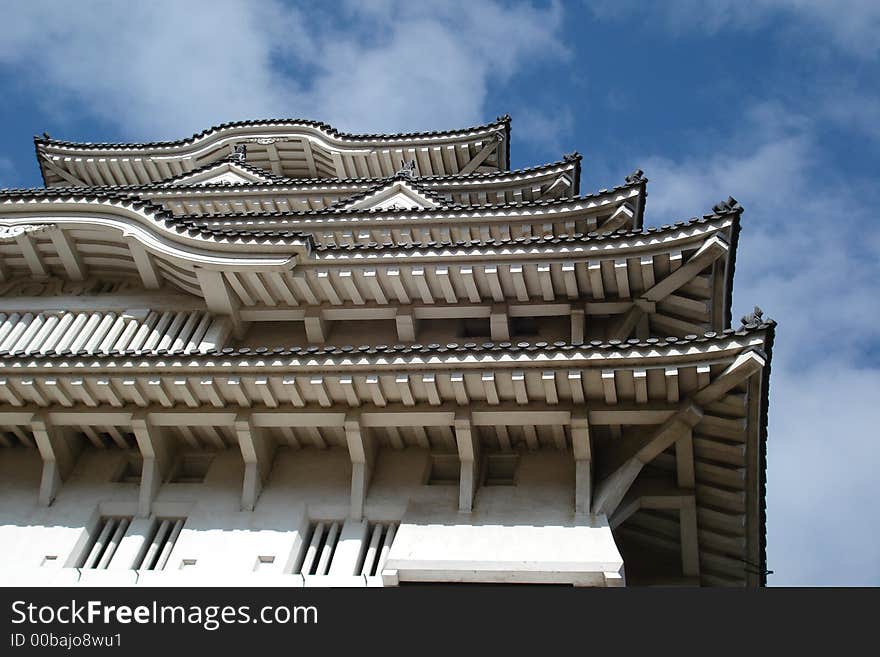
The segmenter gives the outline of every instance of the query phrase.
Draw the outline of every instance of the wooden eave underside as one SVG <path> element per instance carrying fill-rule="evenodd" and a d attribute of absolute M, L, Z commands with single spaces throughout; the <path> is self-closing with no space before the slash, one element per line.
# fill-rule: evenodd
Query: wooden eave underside
<path fill-rule="evenodd" d="M 231 184 L 151 185 L 100 187 L 89 190 L 97 196 L 107 192 L 130 195 L 157 203 L 179 216 L 194 217 L 203 215 L 297 213 L 313 214 L 362 194 L 392 179 L 367 179 L 344 181 L 333 179 L 321 180 Z M 418 187 L 436 194 L 450 205 L 469 206 L 494 205 L 512 205 L 572 198 L 575 194 L 576 183 L 573 178 L 573 163 L 563 163 L 535 169 L 501 173 L 497 176 L 480 176 L 420 178 L 411 181 Z M 644 181 L 591 194 L 583 198 L 594 198 L 596 203 L 608 203 L 611 198 L 630 198 L 637 213 L 644 202 Z M 284 219 L 270 216 L 263 220 L 251 219 L 262 224 L 284 226 Z M 77 194 L 88 193 L 84 188 L 56 188 L 60 196 L 67 190 Z"/>
<path fill-rule="evenodd" d="M 620 338 L 629 337 L 645 315 L 658 335 L 679 335 L 723 328 L 729 301 L 730 236 L 739 217 L 734 213 L 657 230 L 575 241 L 542 240 L 439 248 L 358 248 L 320 251 L 291 257 L 289 244 L 260 244 L 258 248 L 232 243 L 207 251 L 211 241 L 203 240 L 199 251 L 173 241 L 169 235 L 160 240 L 146 225 L 150 218 L 130 212 L 96 220 L 94 213 L 63 216 L 59 208 L 52 208 L 51 224 L 33 224 L 37 213 L 25 213 L 17 224 L 38 231 L 5 238 L 0 245 L 0 279 L 59 277 L 78 281 L 90 277 L 139 277 L 145 288 L 156 289 L 165 283 L 209 301 L 209 309 L 220 314 L 240 312 L 243 322 L 258 319 L 302 319 L 311 307 L 320 313 L 351 310 L 349 318 L 383 318 L 399 306 L 432 306 L 440 310 L 479 306 L 478 317 L 493 304 L 558 304 L 558 308 L 544 308 L 542 313 L 556 315 L 586 306 L 586 314 L 620 314 Z"/>
<path fill-rule="evenodd" d="M 419 175 L 426 176 L 507 170 L 507 155 L 508 124 L 503 122 L 455 133 L 430 133 L 398 136 L 342 135 L 311 125 L 280 122 L 274 125 L 247 125 L 221 129 L 189 141 L 167 144 L 121 145 L 77 144 L 36 139 L 36 152 L 47 186 L 82 185 L 88 186 L 139 185 L 155 183 L 184 174 L 231 155 L 238 144 L 247 145 L 246 163 L 278 176 L 294 178 L 384 178 L 394 175 L 405 161 L 415 160 Z"/>
<path fill-rule="evenodd" d="M 313 211 L 299 212 L 278 210 L 284 214 L 274 214 L 270 211 L 249 209 L 277 204 L 277 200 L 252 203 L 236 201 L 231 204 L 195 198 L 182 201 L 176 210 L 186 209 L 189 214 L 179 217 L 193 225 L 221 230 L 261 231 L 290 230 L 310 233 L 317 245 L 342 246 L 390 243 L 403 245 L 454 240 L 505 240 L 534 236 L 553 237 L 638 228 L 635 224 L 644 197 L 639 188 L 625 188 L 613 193 L 555 201 L 543 204 L 532 202 L 502 206 L 449 207 L 414 211 Z M 233 214 L 201 214 L 198 210 L 222 210 L 228 206 Z"/>
<path fill-rule="evenodd" d="M 754 410 L 766 393 L 761 387 L 765 347 L 773 325 L 675 343 L 611 346 L 604 348 L 495 350 L 457 349 L 429 354 L 242 354 L 138 358 L 21 358 L 0 360 L 4 404 L 0 409 L 0 443 L 7 446 L 35 447 L 32 424 L 78 428 L 96 448 L 133 448 L 132 419 L 145 418 L 155 426 L 173 427 L 179 441 L 189 449 L 237 448 L 236 422 L 266 429 L 280 444 L 295 448 L 345 447 L 348 423 L 354 421 L 384 448 L 422 447 L 437 452 L 456 453 L 455 432 L 464 407 L 482 450 L 489 452 L 547 449 L 582 450 L 585 429 L 594 460 L 596 511 L 608 512 L 618 537 L 681 557 L 682 575 L 709 584 L 740 585 L 757 583 L 761 527 L 757 526 L 761 473 L 754 470 L 762 419 Z M 646 462 L 620 503 L 606 510 L 601 492 L 614 472 L 615 454 L 634 441 L 648 445 L 682 414 L 692 414 L 698 408 L 692 428 Z"/>

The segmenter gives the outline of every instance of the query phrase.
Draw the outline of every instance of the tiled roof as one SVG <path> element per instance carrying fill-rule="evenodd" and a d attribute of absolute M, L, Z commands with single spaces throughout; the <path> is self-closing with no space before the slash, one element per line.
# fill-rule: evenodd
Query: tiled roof
<path fill-rule="evenodd" d="M 248 163 L 244 160 L 232 155 L 209 163 L 202 166 L 150 185 L 124 186 L 115 186 L 111 188 L 126 189 L 140 189 L 161 188 L 167 186 L 173 186 L 176 182 L 187 179 L 226 164 L 231 164 L 262 178 L 270 183 L 281 184 L 287 183 L 289 179 L 272 173 Z M 224 186 L 248 184 L 256 183 L 219 183 Z M 104 187 L 96 187 L 100 189 Z"/>
<path fill-rule="evenodd" d="M 413 355 L 450 353 L 521 352 L 566 352 L 577 351 L 593 353 L 618 351 L 622 349 L 653 349 L 721 342 L 733 336 L 745 336 L 774 330 L 776 321 L 769 319 L 758 324 L 719 331 L 709 331 L 700 335 L 694 334 L 678 337 L 651 337 L 643 340 L 636 338 L 625 340 L 595 340 L 578 345 L 562 341 L 550 342 L 477 342 L 448 343 L 376 345 L 309 346 L 240 348 L 230 347 L 205 351 L 201 354 L 188 354 L 182 349 L 174 350 L 164 349 L 111 351 L 108 355 L 136 356 L 146 358 L 153 358 L 179 355 L 195 358 L 208 358 L 214 356 L 246 357 L 255 356 L 297 356 L 316 357 L 323 356 L 390 355 Z M 36 359 L 50 359 L 62 357 L 95 356 L 82 350 L 74 353 L 68 350 L 44 355 L 32 355 Z M 21 359 L 22 355 L 2 354 L 0 360 Z"/>
<path fill-rule="evenodd" d="M 409 244 L 379 243 L 375 242 L 359 243 L 342 246 L 325 245 L 316 245 L 314 250 L 337 252 L 371 250 L 399 250 L 414 251 L 422 249 L 438 249 L 454 247 L 512 245 L 536 245 L 581 243 L 652 235 L 687 227 L 706 223 L 709 221 L 727 216 L 739 217 L 741 210 L 729 210 L 724 212 L 709 214 L 687 220 L 661 226 L 627 230 L 623 229 L 606 233 L 595 232 L 585 233 L 573 233 L 569 235 L 521 237 L 505 239 L 494 238 L 487 240 L 478 239 L 464 240 L 430 241 L 424 247 L 421 243 Z"/>
<path fill-rule="evenodd" d="M 311 235 L 298 231 L 233 231 L 213 229 L 180 220 L 160 205 L 133 195 L 110 191 L 98 191 L 93 188 L 84 190 L 80 188 L 65 188 L 61 189 L 50 188 L 46 189 L 0 189 L 0 206 L 4 200 L 13 201 L 27 201 L 36 199 L 95 202 L 106 201 L 119 203 L 134 210 L 143 210 L 158 222 L 181 235 L 186 234 L 193 237 L 199 237 L 223 239 L 234 238 L 253 244 L 273 242 L 280 240 L 294 240 L 298 244 L 305 242 L 311 247 L 314 243 Z"/>
<path fill-rule="evenodd" d="M 430 208 L 437 209 L 452 206 L 448 200 L 442 197 L 436 192 L 419 183 L 418 179 L 401 174 L 396 174 L 363 191 L 342 199 L 324 208 L 323 212 L 330 213 L 336 213 L 350 209 L 351 206 L 400 182 L 404 183 L 415 191 L 437 204 L 438 208 Z M 362 207 L 359 211 L 366 211 Z M 417 208 L 405 208 L 411 210 Z"/>
<path fill-rule="evenodd" d="M 233 159 L 228 157 L 208 163 L 200 167 L 154 183 L 133 185 L 79 186 L 73 187 L 55 186 L 50 189 L 108 190 L 129 192 L 152 191 L 164 191 L 168 188 L 177 189 L 186 189 L 185 185 L 173 187 L 175 181 L 187 178 L 227 162 L 236 164 L 262 177 L 272 180 L 272 184 L 217 182 L 201 184 L 194 188 L 201 190 L 220 189 L 246 189 L 250 187 L 261 190 L 280 188 L 278 191 L 301 187 L 314 186 L 376 185 L 389 178 L 292 178 L 278 175 L 249 163 Z M 476 180 L 514 178 L 520 176 L 539 175 L 545 171 L 564 167 L 569 161 L 563 160 L 530 167 L 506 171 L 475 172 L 470 174 L 459 174 L 420 176 L 415 179 L 421 182 L 435 184 L 441 182 L 455 183 Z M 575 181 L 577 193 L 578 175 Z"/>
<path fill-rule="evenodd" d="M 313 120 L 296 118 L 251 120 L 228 122 L 214 126 L 186 138 L 177 140 L 146 142 L 106 142 L 102 143 L 66 141 L 43 136 L 35 136 L 34 141 L 36 145 L 56 146 L 92 150 L 130 150 L 150 148 L 162 148 L 187 145 L 211 135 L 228 129 L 253 127 L 296 126 L 315 128 L 322 131 L 335 138 L 353 141 L 378 140 L 387 141 L 414 138 L 425 138 L 451 136 L 490 130 L 502 126 L 509 134 L 510 116 L 505 114 L 492 123 L 453 130 L 449 130 L 385 134 L 377 133 L 368 133 L 362 134 L 341 132 L 327 123 Z"/>
<path fill-rule="evenodd" d="M 82 190 L 78 188 L 48 189 L 0 190 L 0 200 L 25 201 L 33 199 L 84 201 L 116 201 L 134 209 L 145 209 L 158 221 L 180 234 L 227 239 L 243 240 L 249 243 L 267 243 L 293 239 L 299 242 L 306 241 L 312 249 L 324 251 L 343 251 L 388 249 L 392 248 L 406 250 L 426 248 L 420 245 L 399 245 L 371 243 L 342 246 L 317 246 L 309 233 L 300 231 L 262 231 L 207 228 L 203 223 L 204 217 L 199 217 L 200 221 L 175 216 L 157 204 L 132 195 L 110 191 Z M 633 230 L 622 230 L 604 234 L 596 233 L 574 233 L 568 236 L 495 239 L 485 242 L 481 240 L 429 242 L 427 248 L 438 249 L 454 246 L 464 246 L 516 244 L 558 244 L 611 239 L 653 234 L 701 223 L 724 216 L 738 216 L 743 209 L 737 204 L 735 208 L 672 224 Z M 497 206 L 480 207 L 480 212 L 494 208 L 531 207 L 560 204 L 560 201 L 538 202 Z M 295 216 L 314 213 L 267 213 L 267 216 Z M 249 212 L 235 216 L 252 216 Z M 449 206 L 453 208 L 466 209 L 461 206 Z M 565 203 L 578 199 L 565 199 Z M 418 213 L 423 211 L 405 211 Z"/>

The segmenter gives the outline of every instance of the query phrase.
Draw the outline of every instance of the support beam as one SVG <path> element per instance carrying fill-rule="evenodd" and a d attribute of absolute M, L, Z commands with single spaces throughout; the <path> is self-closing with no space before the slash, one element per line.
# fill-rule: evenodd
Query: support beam
<path fill-rule="evenodd" d="M 460 410 L 455 414 L 454 425 L 456 442 L 461 466 L 460 474 L 459 505 L 459 511 L 468 513 L 472 511 L 478 480 L 480 461 L 480 446 L 478 436 L 473 427 L 470 411 Z"/>
<path fill-rule="evenodd" d="M 638 305 L 633 305 L 628 311 L 614 321 L 611 326 L 609 333 L 609 339 L 626 340 L 631 336 L 644 314 L 643 310 Z"/>
<path fill-rule="evenodd" d="M 493 304 L 490 314 L 490 335 L 492 340 L 496 342 L 502 342 L 510 340 L 510 328 L 506 305 L 502 304 Z"/>
<path fill-rule="evenodd" d="M 162 276 L 161 272 L 155 263 L 153 256 L 133 237 L 127 237 L 126 240 L 129 250 L 137 268 L 143 284 L 146 289 L 159 289 L 162 284 Z"/>
<path fill-rule="evenodd" d="M 583 344 L 585 332 L 585 312 L 583 308 L 572 308 L 570 317 L 571 327 L 571 343 L 576 345 Z"/>
<path fill-rule="evenodd" d="M 704 405 L 713 402 L 760 370 L 766 364 L 766 358 L 754 349 L 742 353 L 711 383 L 697 392 L 693 397 L 695 404 Z"/>
<path fill-rule="evenodd" d="M 138 447 L 143 458 L 143 463 L 138 505 L 138 515 L 142 517 L 148 517 L 151 512 L 152 504 L 162 483 L 166 480 L 170 473 L 174 458 L 174 446 L 166 429 L 156 426 L 151 420 L 149 414 L 142 410 L 132 415 L 131 425 Z"/>
<path fill-rule="evenodd" d="M 683 437 L 698 423 L 702 416 L 702 411 L 694 403 L 687 403 L 651 435 L 628 441 L 617 441 L 621 444 L 614 455 L 610 455 L 609 462 L 616 463 L 616 467 L 607 475 L 597 487 L 593 505 L 593 513 L 611 516 L 620 504 L 632 484 L 644 466 L 666 449 Z"/>
<path fill-rule="evenodd" d="M 231 319 L 233 326 L 233 333 L 236 338 L 242 338 L 246 332 L 246 328 L 240 317 L 240 307 L 241 303 L 238 297 L 232 290 L 221 271 L 207 270 L 196 266 L 195 271 L 208 310 L 214 314 L 227 316 Z"/>
<path fill-rule="evenodd" d="M 484 145 L 480 152 L 475 155 L 458 173 L 461 175 L 466 175 L 472 173 L 498 148 L 501 143 L 501 138 L 497 138 Z"/>
<path fill-rule="evenodd" d="M 352 464 L 351 487 L 351 504 L 350 515 L 353 520 L 362 520 L 364 513 L 364 506 L 368 491 L 369 484 L 373 473 L 377 449 L 375 439 L 371 433 L 364 430 L 361 424 L 359 414 L 353 413 L 347 415 L 344 424 L 344 430 Z"/>
<path fill-rule="evenodd" d="M 306 310 L 304 321 L 305 330 L 308 342 L 314 344 L 321 344 L 325 342 L 329 334 L 328 323 L 324 318 L 320 310 L 316 308 L 310 308 Z"/>
<path fill-rule="evenodd" d="M 615 210 L 615 212 L 598 228 L 602 232 L 611 232 L 619 229 L 627 225 L 632 226 L 635 214 L 629 203 L 624 203 Z"/>
<path fill-rule="evenodd" d="M 73 240 L 68 233 L 58 228 L 50 232 L 51 239 L 67 275 L 72 281 L 81 281 L 85 279 L 87 274 L 87 270 L 77 249 Z"/>
<path fill-rule="evenodd" d="M 656 302 L 663 299 L 699 274 L 703 269 L 728 252 L 729 248 L 726 242 L 720 237 L 716 235 L 708 239 L 686 263 L 676 269 L 669 275 L 642 294 L 642 298 Z"/>
<path fill-rule="evenodd" d="M 52 158 L 44 154 L 41 154 L 41 158 L 48 168 L 66 181 L 74 186 L 79 186 L 86 187 L 90 186 L 88 183 L 77 177 L 70 172 L 62 168 L 55 163 Z"/>
<path fill-rule="evenodd" d="M 46 413 L 37 413 L 32 416 L 29 424 L 42 459 L 43 463 L 39 497 L 39 503 L 43 506 L 49 506 L 55 498 L 60 488 L 61 483 L 68 477 L 73 470 L 84 442 L 81 437 L 68 428 L 60 428 L 52 425 Z"/>
<path fill-rule="evenodd" d="M 575 463 L 575 514 L 590 514 L 592 491 L 592 464 L 589 422 L 586 413 L 580 412 L 572 415 L 570 428 L 573 452 Z"/>
<path fill-rule="evenodd" d="M 245 466 L 241 503 L 241 511 L 253 511 L 263 486 L 268 480 L 276 450 L 276 441 L 265 429 L 254 426 L 250 418 L 250 414 L 242 413 L 236 416 L 234 427 Z"/>
<path fill-rule="evenodd" d="M 41 254 L 37 249 L 34 241 L 29 234 L 26 233 L 15 236 L 15 241 L 21 252 L 26 264 L 34 278 L 42 279 L 48 277 L 49 273 Z"/>
<path fill-rule="evenodd" d="M 679 512 L 682 570 L 684 576 L 700 577 L 700 570 L 699 539 L 696 500 L 694 496 L 685 497 Z"/>
<path fill-rule="evenodd" d="M 412 308 L 410 307 L 399 307 L 396 312 L 395 319 L 396 327 L 398 335 L 399 342 L 414 342 L 417 338 L 418 321 Z"/>

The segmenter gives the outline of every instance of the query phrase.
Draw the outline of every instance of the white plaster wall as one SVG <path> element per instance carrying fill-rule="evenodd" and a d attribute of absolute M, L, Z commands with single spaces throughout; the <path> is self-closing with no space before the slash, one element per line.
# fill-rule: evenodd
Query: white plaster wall
<path fill-rule="evenodd" d="M 163 571 L 134 571 L 130 569 L 153 519 L 136 518 L 106 570 L 72 568 L 102 514 L 136 515 L 138 484 L 115 483 L 126 457 L 121 451 L 86 449 L 52 505 L 44 508 L 37 503 L 41 464 L 35 449 L 0 449 L 0 538 L 5 558 L 0 568 L 0 585 L 82 584 L 87 585 L 265 585 L 269 586 L 380 585 L 383 578 L 354 576 L 360 536 L 367 536 L 366 528 L 349 519 L 351 463 L 346 449 L 279 449 L 268 480 L 252 513 L 240 511 L 243 465 L 239 452 L 231 449 L 217 453 L 203 484 L 165 483 L 160 489 L 151 508 L 155 516 L 187 518 Z M 457 485 L 426 485 L 430 459 L 425 449 L 381 450 L 364 509 L 367 521 L 401 523 L 388 561 L 386 583 L 395 584 L 398 580 L 462 581 L 559 581 L 584 584 L 603 583 L 602 572 L 620 570 L 622 564 L 607 525 L 575 520 L 573 509 L 574 471 L 571 454 L 552 451 L 523 452 L 515 485 L 478 488 L 473 514 L 459 513 Z M 330 577 L 300 576 L 291 572 L 303 547 L 310 521 L 346 522 Z M 254 572 L 259 557 L 274 557 L 274 562 Z M 54 563 L 43 565 L 46 555 L 58 556 Z M 461 569 L 484 573 L 463 576 Z"/>

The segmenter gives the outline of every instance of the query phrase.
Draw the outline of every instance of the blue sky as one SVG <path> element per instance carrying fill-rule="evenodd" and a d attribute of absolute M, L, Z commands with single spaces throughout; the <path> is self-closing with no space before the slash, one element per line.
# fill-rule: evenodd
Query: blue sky
<path fill-rule="evenodd" d="M 655 225 L 704 213 L 717 201 L 733 194 L 745 207 L 738 259 L 733 315 L 738 318 L 757 303 L 779 323 L 772 375 L 768 469 L 768 563 L 771 585 L 880 584 L 879 512 L 880 428 L 880 230 L 877 217 L 880 132 L 880 4 L 873 0 L 801 0 L 518 3 L 454 0 L 442 3 L 385 1 L 302 4 L 242 0 L 62 3 L 31 0 L 4 7 L 4 38 L 0 44 L 0 188 L 40 185 L 31 136 L 44 131 L 69 140 L 114 141 L 179 138 L 225 120 L 272 117 L 315 117 L 348 131 L 390 131 L 452 128 L 486 122 L 505 112 L 513 115 L 512 166 L 550 162 L 575 149 L 584 155 L 582 191 L 612 186 L 638 166 L 650 178 L 646 222 Z"/>

